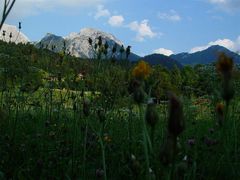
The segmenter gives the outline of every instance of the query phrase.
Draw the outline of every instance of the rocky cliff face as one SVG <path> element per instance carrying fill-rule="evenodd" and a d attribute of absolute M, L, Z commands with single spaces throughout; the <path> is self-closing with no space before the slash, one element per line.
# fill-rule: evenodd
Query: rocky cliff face
<path fill-rule="evenodd" d="M 38 47 L 42 47 L 47 48 L 56 52 L 62 51 L 64 47 L 64 42 L 65 44 L 65 49 L 72 55 L 83 58 L 93 58 L 97 55 L 96 54 L 94 50 L 94 46 L 98 41 L 98 37 L 102 37 L 102 42 L 104 45 L 106 41 L 107 42 L 109 46 L 108 51 L 110 52 L 107 54 L 111 55 L 111 50 L 116 43 L 117 47 L 116 57 L 120 58 L 120 54 L 119 51 L 123 43 L 114 36 L 113 35 L 96 29 L 90 28 L 84 28 L 78 33 L 70 33 L 68 36 L 64 37 L 59 36 L 52 34 L 49 33 L 39 41 L 36 45 Z M 135 61 L 141 58 L 133 53 L 132 52 L 129 57 L 130 60 Z M 91 38 L 93 42 L 92 43 L 92 47 L 89 43 L 89 38 Z M 122 55 L 125 56 L 125 53 Z"/>
<path fill-rule="evenodd" d="M 90 46 L 88 40 L 90 37 L 93 41 L 93 46 L 96 42 L 97 44 L 97 39 L 100 35 L 102 38 L 104 44 L 107 41 L 110 48 L 108 49 L 111 49 L 114 45 L 115 43 L 119 46 L 123 45 L 123 43 L 112 35 L 108 33 L 103 32 L 95 29 L 89 28 L 84 28 L 78 33 L 72 33 L 68 36 L 65 38 L 67 42 L 67 48 L 71 53 L 71 54 L 75 56 L 80 57 L 92 58 L 94 55 L 93 47 Z"/>

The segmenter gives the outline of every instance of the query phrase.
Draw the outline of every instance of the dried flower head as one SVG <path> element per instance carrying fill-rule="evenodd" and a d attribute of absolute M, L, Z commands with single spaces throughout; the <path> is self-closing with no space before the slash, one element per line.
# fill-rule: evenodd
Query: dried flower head
<path fill-rule="evenodd" d="M 234 63 L 233 64 L 233 59 L 230 57 L 229 57 L 223 53 L 222 52 L 219 56 L 216 68 L 217 68 L 218 72 L 221 73 L 223 81 L 222 82 L 222 96 L 225 101 L 226 101 L 227 105 L 232 98 L 233 98 L 234 94 L 234 90 L 232 80 L 232 75 Z"/>
<path fill-rule="evenodd" d="M 182 105 L 179 99 L 174 95 L 170 95 L 170 101 L 169 99 L 170 107 L 169 114 L 168 129 L 169 133 L 170 133 L 177 137 L 184 129 L 184 121 Z"/>
<path fill-rule="evenodd" d="M 233 69 L 233 60 L 232 58 L 227 56 L 225 53 L 221 53 L 218 58 L 218 61 L 216 67 L 218 72 L 219 72 L 223 75 L 225 76 L 226 75 L 232 74 L 231 73 Z"/>
<path fill-rule="evenodd" d="M 141 61 L 136 65 L 138 66 L 135 66 L 132 72 L 133 77 L 140 79 L 145 79 L 149 76 L 151 72 L 151 68 L 146 62 L 142 61 Z"/>

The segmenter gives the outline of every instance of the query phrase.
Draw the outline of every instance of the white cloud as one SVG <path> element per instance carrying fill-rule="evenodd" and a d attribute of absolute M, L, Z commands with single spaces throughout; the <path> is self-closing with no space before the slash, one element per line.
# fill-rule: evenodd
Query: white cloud
<path fill-rule="evenodd" d="M 171 10 L 167 13 L 158 13 L 158 18 L 162 20 L 174 21 L 177 22 L 175 21 L 180 21 L 181 19 L 180 15 L 174 10 Z"/>
<path fill-rule="evenodd" d="M 135 21 L 131 22 L 128 26 L 131 30 L 137 32 L 136 39 L 138 41 L 144 41 L 144 40 L 146 37 L 151 38 L 155 37 L 158 34 L 154 32 L 153 32 L 151 28 L 148 23 L 148 20 L 142 20 L 141 22 Z"/>
<path fill-rule="evenodd" d="M 217 39 L 219 40 L 209 42 L 207 45 L 195 47 L 190 50 L 190 53 L 192 53 L 204 50 L 210 47 L 211 46 L 215 45 L 219 45 L 224 47 L 230 50 L 235 52 L 240 50 L 240 36 L 234 41 L 233 41 L 229 39 Z"/>
<path fill-rule="evenodd" d="M 240 10 L 240 0 L 208 0 L 208 2 L 214 5 L 216 5 L 216 7 L 225 11 L 233 13 L 232 12 L 232 11 L 239 10 Z"/>
<path fill-rule="evenodd" d="M 97 8 L 97 11 L 94 17 L 95 19 L 99 19 L 101 17 L 106 17 L 110 16 L 111 13 L 110 13 L 108 9 L 105 9 L 103 5 L 99 5 Z"/>
<path fill-rule="evenodd" d="M 13 11 L 10 13 L 11 17 L 17 17 L 18 19 L 23 17 L 35 15 L 45 11 L 53 10 L 57 10 L 60 8 L 67 8 L 69 9 L 83 7 L 95 7 L 100 4 L 106 1 L 107 0 L 17 0 L 13 8 Z M 0 9 L 1 11 L 2 9 L 2 4 L 1 2 Z"/>
<path fill-rule="evenodd" d="M 163 48 L 159 48 L 159 49 L 154 50 L 153 53 L 167 55 L 165 56 L 169 56 L 175 53 L 171 50 Z"/>
<path fill-rule="evenodd" d="M 124 17 L 120 15 L 116 15 L 118 16 L 111 16 L 108 21 L 108 22 L 111 26 L 118 27 L 122 26 L 124 21 Z"/>

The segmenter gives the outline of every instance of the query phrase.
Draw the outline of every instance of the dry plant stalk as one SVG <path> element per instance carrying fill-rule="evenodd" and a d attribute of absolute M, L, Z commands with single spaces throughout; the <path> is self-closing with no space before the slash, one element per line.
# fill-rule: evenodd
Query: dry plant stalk
<path fill-rule="evenodd" d="M 4 23 L 11 10 L 12 9 L 14 4 L 15 4 L 16 0 L 4 0 L 4 4 L 3 9 L 2 18 L 0 24 L 0 30 L 1 30 Z"/>

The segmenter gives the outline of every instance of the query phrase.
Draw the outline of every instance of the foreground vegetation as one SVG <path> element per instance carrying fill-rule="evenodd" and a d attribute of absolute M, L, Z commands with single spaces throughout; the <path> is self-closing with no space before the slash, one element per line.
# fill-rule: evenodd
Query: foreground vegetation
<path fill-rule="evenodd" d="M 216 65 L 198 65 L 194 67 L 186 66 L 182 69 L 175 68 L 170 70 L 160 66 L 151 67 L 142 61 L 136 64 L 123 60 L 117 61 L 110 59 L 86 60 L 72 57 L 63 53 L 56 54 L 48 50 L 34 48 L 32 45 L 17 45 L 9 43 L 0 42 L 0 158 L 0 179 L 93 179 L 97 178 L 110 179 L 238 179 L 240 175 L 239 171 L 240 165 L 240 141 L 238 136 L 240 131 L 239 117 L 240 97 L 238 90 L 240 86 L 239 70 L 228 57 L 220 55 L 216 71 Z"/>

